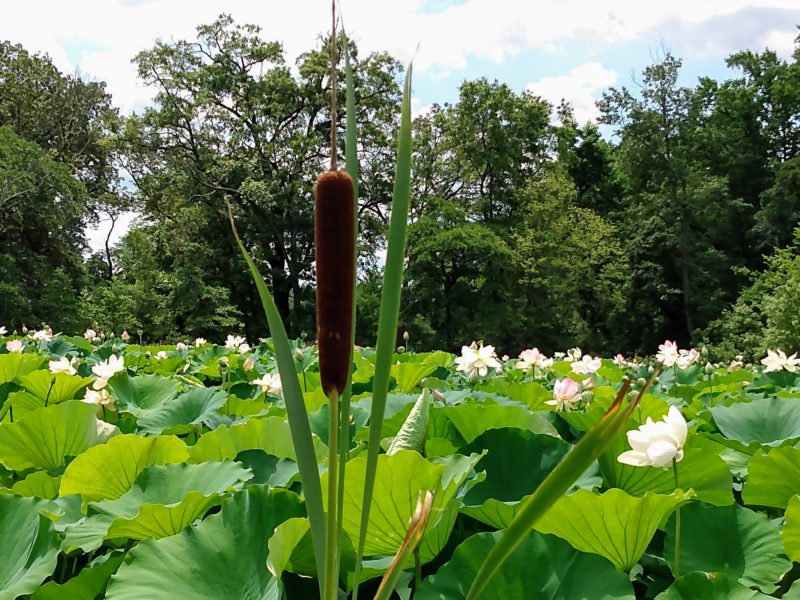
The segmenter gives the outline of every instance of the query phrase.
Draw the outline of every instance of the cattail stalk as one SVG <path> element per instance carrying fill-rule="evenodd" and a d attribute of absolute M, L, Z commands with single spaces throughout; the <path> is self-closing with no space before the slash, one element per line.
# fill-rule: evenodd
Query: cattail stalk
<path fill-rule="evenodd" d="M 355 210 L 353 181 L 348 173 L 337 170 L 336 55 L 336 21 L 334 0 L 332 4 L 331 61 L 331 156 L 330 169 L 318 177 L 314 191 L 315 250 L 317 287 L 317 338 L 321 384 L 329 400 L 329 467 L 326 545 L 326 561 L 323 597 L 327 600 L 336 600 L 338 593 L 340 515 L 338 509 L 338 468 L 339 399 L 347 387 L 351 361 L 355 266 Z"/>

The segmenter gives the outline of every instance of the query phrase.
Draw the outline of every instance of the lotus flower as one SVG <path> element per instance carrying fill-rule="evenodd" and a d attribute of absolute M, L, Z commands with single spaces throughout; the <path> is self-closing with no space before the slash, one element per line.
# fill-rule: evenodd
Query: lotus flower
<path fill-rule="evenodd" d="M 24 349 L 24 343 L 20 340 L 17 339 L 6 342 L 6 348 L 9 353 L 22 353 Z"/>
<path fill-rule="evenodd" d="M 180 352 L 184 351 L 188 349 L 188 345 L 187 344 L 182 342 L 178 342 L 176 345 L 176 350 Z"/>
<path fill-rule="evenodd" d="M 546 404 L 555 406 L 557 410 L 570 411 L 574 405 L 581 400 L 578 383 L 572 379 L 566 378 L 557 381 L 554 386 L 553 393 L 553 400 L 547 401 Z"/>
<path fill-rule="evenodd" d="M 7 330 L 5 326 L 0 326 L 0 336 L 5 336 L 7 332 Z"/>
<path fill-rule="evenodd" d="M 547 368 L 553 364 L 553 359 L 547 357 L 534 347 L 535 348 L 523 350 L 520 354 L 516 367 L 524 371 L 529 371 L 532 367 Z"/>
<path fill-rule="evenodd" d="M 77 358 L 69 359 L 64 355 L 57 360 L 49 361 L 49 369 L 52 374 L 61 373 L 65 373 L 69 375 L 75 375 L 76 373 L 75 365 L 77 362 Z"/>
<path fill-rule="evenodd" d="M 677 345 L 674 341 L 667 340 L 663 344 L 659 345 L 658 353 L 656 355 L 656 359 L 666 367 L 670 367 L 675 365 L 679 359 L 680 355 Z"/>
<path fill-rule="evenodd" d="M 206 344 L 207 340 L 205 338 L 199 337 L 195 339 L 194 343 L 195 347 L 200 347 Z"/>
<path fill-rule="evenodd" d="M 680 411 L 672 405 L 662 421 L 654 422 L 649 416 L 645 424 L 636 429 L 627 432 L 627 437 L 632 450 L 624 452 L 618 456 L 618 462 L 633 466 L 652 466 L 667 469 L 675 462 L 682 460 L 684 454 L 683 449 L 686 439 L 688 430 L 686 421 Z"/>
<path fill-rule="evenodd" d="M 92 386 L 95 390 L 99 390 L 103 388 L 107 385 L 109 379 L 115 375 L 115 374 L 125 370 L 124 363 L 124 358 L 111 355 L 108 360 L 97 363 L 92 368 L 92 372 L 99 378 L 94 381 Z"/>
<path fill-rule="evenodd" d="M 595 373 L 599 370 L 602 365 L 602 360 L 598 357 L 593 357 L 587 354 L 582 356 L 580 360 L 576 360 L 571 363 L 571 369 L 575 374 L 582 375 L 587 375 Z"/>
<path fill-rule="evenodd" d="M 102 389 L 98 391 L 92 390 L 91 389 L 86 391 L 84 398 L 81 401 L 88 404 L 93 404 L 106 407 L 109 410 L 115 411 L 114 401 L 107 389 Z"/>
<path fill-rule="evenodd" d="M 480 347 L 474 342 L 469 346 L 462 346 L 462 355 L 456 358 L 457 370 L 467 373 L 469 379 L 474 381 L 478 376 L 482 377 L 486 376 L 489 368 L 501 370 L 502 366 L 496 357 L 494 347 L 490 345 L 486 346 L 481 342 Z"/>
<path fill-rule="evenodd" d="M 84 333 L 83 337 L 88 341 L 93 342 L 99 339 L 98 335 L 96 331 L 90 328 L 88 328 Z"/>
<path fill-rule="evenodd" d="M 781 350 L 768 350 L 767 355 L 761 362 L 765 367 L 764 372 L 771 372 L 783 370 L 790 372 L 795 372 L 800 366 L 800 360 L 795 353 L 787 357 L 786 353 Z"/>
<path fill-rule="evenodd" d="M 279 396 L 282 394 L 282 383 L 279 374 L 275 373 L 267 373 L 261 378 L 253 380 L 251 383 L 260 387 L 263 393 Z"/>

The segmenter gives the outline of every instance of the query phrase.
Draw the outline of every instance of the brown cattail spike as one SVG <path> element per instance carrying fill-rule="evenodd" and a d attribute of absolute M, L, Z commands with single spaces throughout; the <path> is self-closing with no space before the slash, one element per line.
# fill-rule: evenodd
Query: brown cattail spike
<path fill-rule="evenodd" d="M 318 177 L 315 189 L 315 239 L 317 290 L 317 337 L 320 373 L 323 390 L 327 393 L 335 389 L 340 396 L 347 385 L 351 356 L 351 339 L 355 261 L 355 244 L 354 193 L 352 179 L 347 172 L 330 170 L 323 173 Z"/>

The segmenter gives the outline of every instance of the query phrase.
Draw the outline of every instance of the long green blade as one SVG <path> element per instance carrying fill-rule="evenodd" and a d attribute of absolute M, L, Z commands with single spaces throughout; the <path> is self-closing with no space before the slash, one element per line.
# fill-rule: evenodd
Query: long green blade
<path fill-rule="evenodd" d="M 643 389 L 626 410 L 621 410 L 622 402 L 630 386 L 629 379 L 620 390 L 614 403 L 600 420 L 574 447 L 522 505 L 512 522 L 504 532 L 499 541 L 487 555 L 472 584 L 466 600 L 476 600 L 505 562 L 524 540 L 537 520 L 559 499 L 601 453 L 626 423 L 633 407 L 637 404 Z"/>
<path fill-rule="evenodd" d="M 381 426 L 384 417 L 392 357 L 394 351 L 402 286 L 411 184 L 411 107 L 410 102 L 412 71 L 412 64 L 409 64 L 404 83 L 392 206 L 377 339 L 375 371 L 373 382 L 373 394 L 363 503 L 355 570 L 353 598 L 357 600 L 357 595 L 364 547 L 380 448 Z"/>
<path fill-rule="evenodd" d="M 308 514 L 317 568 L 320 582 L 325 581 L 325 523 L 320 478 L 310 425 L 302 392 L 300 386 L 288 336 L 274 300 L 257 268 L 238 235 L 230 208 L 229 216 L 234 236 L 247 263 L 259 294 L 274 344 L 276 359 L 282 385 L 285 404 Z"/>
<path fill-rule="evenodd" d="M 343 29 L 342 35 L 343 39 L 342 44 L 345 66 L 346 100 L 345 169 L 352 178 L 354 191 L 355 247 L 358 248 L 358 182 L 359 168 L 357 154 L 357 135 L 354 82 L 352 67 L 350 62 L 348 41 Z M 342 520 L 346 464 L 350 447 L 350 414 L 351 384 L 353 368 L 353 360 L 351 355 L 350 370 L 347 385 L 340 400 L 339 439 L 339 455 L 338 500 L 337 511 L 339 540 L 341 539 L 343 525 Z M 357 259 L 354 267 L 356 271 L 353 281 L 353 310 L 350 352 L 355 346 L 357 274 Z"/>

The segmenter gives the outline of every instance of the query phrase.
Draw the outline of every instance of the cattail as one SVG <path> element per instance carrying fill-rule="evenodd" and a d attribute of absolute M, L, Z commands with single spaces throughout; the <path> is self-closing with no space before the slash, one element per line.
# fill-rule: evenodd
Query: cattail
<path fill-rule="evenodd" d="M 315 188 L 315 243 L 317 286 L 316 296 L 317 306 L 317 335 L 320 373 L 323 390 L 328 394 L 334 390 L 340 395 L 346 387 L 350 364 L 355 258 L 355 240 L 354 193 L 353 182 L 349 174 L 343 171 L 329 170 L 319 175 Z"/>

